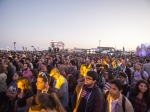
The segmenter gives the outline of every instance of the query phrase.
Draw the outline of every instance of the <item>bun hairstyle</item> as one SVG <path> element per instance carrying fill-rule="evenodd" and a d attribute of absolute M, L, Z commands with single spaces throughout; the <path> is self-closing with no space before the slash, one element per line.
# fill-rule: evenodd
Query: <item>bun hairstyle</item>
<path fill-rule="evenodd" d="M 50 94 L 46 93 L 40 93 L 36 95 L 32 102 L 31 109 L 32 110 L 37 110 L 37 111 L 42 109 L 54 111 L 55 110 L 58 112 L 65 112 L 65 111 L 58 98 L 56 94 L 54 93 Z"/>

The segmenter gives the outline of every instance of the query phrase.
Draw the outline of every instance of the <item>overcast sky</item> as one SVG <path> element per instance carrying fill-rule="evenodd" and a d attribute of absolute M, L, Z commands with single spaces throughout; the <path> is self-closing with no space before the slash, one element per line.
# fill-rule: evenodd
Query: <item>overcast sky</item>
<path fill-rule="evenodd" d="M 22 49 L 22 45 L 32 50 L 31 46 L 39 47 L 41 50 L 49 47 L 52 40 L 55 42 L 61 41 L 65 43 L 65 48 L 72 48 L 76 47 L 81 48 L 96 48 L 99 44 L 100 39 L 100 46 L 104 46 L 115 47 L 115 45 L 117 49 L 122 49 L 124 45 L 126 50 L 133 50 L 142 43 L 150 43 L 150 0 L 0 0 L 0 48 L 6 49 L 7 45 L 13 50 L 13 42 L 16 42 L 16 49 Z"/>

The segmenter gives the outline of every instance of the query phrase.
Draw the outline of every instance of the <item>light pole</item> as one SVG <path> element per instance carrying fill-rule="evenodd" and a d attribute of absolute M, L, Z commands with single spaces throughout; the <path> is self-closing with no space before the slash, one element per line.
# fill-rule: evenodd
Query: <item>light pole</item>
<path fill-rule="evenodd" d="M 101 40 L 99 40 L 99 54 L 100 52 L 100 44 Z"/>
<path fill-rule="evenodd" d="M 34 46 L 30 46 L 33 48 L 33 53 L 34 51 Z"/>
<path fill-rule="evenodd" d="M 16 53 L 16 47 L 15 46 L 16 42 L 14 42 L 14 49 Z"/>

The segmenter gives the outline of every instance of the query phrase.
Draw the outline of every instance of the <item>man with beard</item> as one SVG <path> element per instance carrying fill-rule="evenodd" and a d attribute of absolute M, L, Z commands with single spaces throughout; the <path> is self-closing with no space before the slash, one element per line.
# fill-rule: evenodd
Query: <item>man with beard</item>
<path fill-rule="evenodd" d="M 78 84 L 74 92 L 72 100 L 73 112 L 101 112 L 103 107 L 103 96 L 101 91 L 98 86 L 97 87 L 96 81 L 98 77 L 97 73 L 94 71 L 89 71 L 88 70 L 87 75 L 85 78 L 85 82 Z"/>
<path fill-rule="evenodd" d="M 29 80 L 30 82 L 32 79 L 32 74 L 30 70 L 30 64 L 28 63 L 24 63 L 23 68 L 23 77 L 27 77 Z"/>

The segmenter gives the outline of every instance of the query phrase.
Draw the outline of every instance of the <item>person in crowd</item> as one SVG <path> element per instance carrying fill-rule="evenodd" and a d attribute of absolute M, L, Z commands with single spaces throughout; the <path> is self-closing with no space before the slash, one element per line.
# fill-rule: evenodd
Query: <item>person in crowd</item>
<path fill-rule="evenodd" d="M 122 84 L 120 80 L 116 79 L 114 79 L 110 81 L 110 88 L 108 92 L 107 92 L 105 97 L 106 99 L 105 108 L 105 112 L 134 112 L 133 108 L 129 100 L 121 94 L 123 87 L 122 89 Z"/>
<path fill-rule="evenodd" d="M 24 60 L 22 58 L 20 61 L 19 59 L 18 65 L 19 71 L 22 72 L 23 72 L 23 70 Z"/>
<path fill-rule="evenodd" d="M 36 95 L 32 102 L 31 107 L 29 112 L 66 112 L 59 100 L 56 94 L 54 94 L 40 93 Z"/>
<path fill-rule="evenodd" d="M 27 77 L 21 77 L 23 78 L 19 78 L 17 81 L 18 92 L 17 99 L 15 103 L 14 111 L 17 112 L 28 112 L 31 105 L 33 99 L 33 95 L 34 95 L 32 91 L 32 89 L 29 81 Z"/>
<path fill-rule="evenodd" d="M 13 79 L 13 80 L 10 84 L 7 90 L 6 95 L 9 99 L 7 103 L 7 105 L 5 111 L 6 112 L 14 112 L 14 109 L 15 99 L 18 93 L 17 82 L 17 80 L 23 76 L 24 75 L 20 72 L 18 71 L 14 74 Z"/>
<path fill-rule="evenodd" d="M 26 63 L 30 64 L 30 69 L 33 69 L 33 64 L 31 63 L 31 59 L 30 58 L 26 58 L 25 61 Z"/>
<path fill-rule="evenodd" d="M 122 60 L 121 67 L 122 65 L 122 72 L 125 72 L 127 76 L 126 79 L 127 79 L 127 83 L 130 84 L 131 84 L 131 72 L 130 68 L 128 68 L 125 60 Z"/>
<path fill-rule="evenodd" d="M 7 86 L 6 82 L 7 76 L 7 70 L 5 66 L 3 65 L 5 64 L 0 63 L 0 111 L 4 111 L 4 107 L 6 102 L 6 94 Z"/>
<path fill-rule="evenodd" d="M 47 73 L 47 67 L 46 62 L 45 64 L 44 62 L 40 64 L 40 68 L 39 72 L 43 72 Z"/>
<path fill-rule="evenodd" d="M 7 70 L 7 79 L 6 80 L 7 86 L 9 86 L 13 79 L 13 67 L 12 69 L 13 66 L 11 62 L 7 59 L 5 59 L 4 62 L 4 66 L 6 66 Z"/>
<path fill-rule="evenodd" d="M 104 72 L 104 76 L 103 83 L 104 83 L 103 92 L 105 93 L 109 90 L 110 86 L 110 81 L 115 78 L 114 74 L 112 70 L 109 69 Z"/>
<path fill-rule="evenodd" d="M 131 91 L 130 96 L 129 94 L 129 99 L 133 106 L 134 110 L 134 112 L 147 112 L 147 110 L 148 110 L 150 106 L 150 102 L 149 89 L 148 83 L 144 80 L 138 80 L 135 86 Z"/>
<path fill-rule="evenodd" d="M 146 58 L 145 61 L 146 62 L 143 66 L 143 70 L 147 72 L 148 76 L 150 76 L 150 59 Z"/>
<path fill-rule="evenodd" d="M 101 91 L 98 86 L 97 87 L 96 81 L 98 77 L 97 73 L 94 71 L 88 71 L 86 76 L 85 78 L 85 82 L 78 84 L 75 90 L 73 95 L 72 102 L 73 112 L 101 112 L 103 107 L 103 96 Z"/>
<path fill-rule="evenodd" d="M 68 91 L 68 83 L 66 79 L 60 74 L 57 68 L 53 68 L 50 74 L 50 76 L 54 79 L 53 88 L 56 93 L 57 94 L 60 101 L 63 106 L 67 111 L 68 109 L 68 96 L 69 98 Z"/>
<path fill-rule="evenodd" d="M 75 60 L 71 59 L 73 60 L 70 60 L 70 65 L 69 63 L 70 67 L 68 68 L 67 75 L 69 74 L 72 74 L 74 76 L 75 80 L 79 80 L 77 79 L 79 78 L 77 68 L 75 64 Z"/>
<path fill-rule="evenodd" d="M 51 59 L 48 59 L 47 62 L 47 72 L 49 75 L 52 69 L 53 69 L 53 65 Z"/>
<path fill-rule="evenodd" d="M 49 75 L 48 74 L 43 72 L 39 72 L 37 79 L 36 88 L 37 86 L 38 93 L 49 93 L 50 94 L 54 92 L 49 84 L 50 84 L 51 79 Z"/>
<path fill-rule="evenodd" d="M 142 67 L 141 63 L 137 62 L 135 65 L 135 72 L 132 73 L 132 85 L 135 85 L 137 81 L 142 79 L 147 81 L 148 79 L 148 75 L 143 69 L 142 71 Z"/>
<path fill-rule="evenodd" d="M 68 74 L 67 79 L 68 83 L 68 87 L 69 99 L 68 106 L 69 106 L 71 111 L 72 111 L 72 107 L 71 102 L 72 96 L 76 87 L 76 82 L 74 76 L 72 74 Z"/>
<path fill-rule="evenodd" d="M 34 94 L 38 93 L 37 92 L 36 84 L 37 82 L 38 71 L 36 69 L 32 69 L 30 70 L 32 75 L 32 80 L 30 81 L 32 88 Z"/>
<path fill-rule="evenodd" d="M 126 80 L 127 76 L 125 72 L 122 72 L 119 74 L 119 78 L 122 83 L 123 87 L 123 89 L 121 93 L 125 96 L 127 96 L 127 94 L 130 90 L 130 86 L 127 82 Z"/>
<path fill-rule="evenodd" d="M 32 81 L 32 74 L 30 70 L 30 64 L 28 63 L 24 63 L 23 68 L 23 77 L 26 77 L 30 80 L 28 81 Z"/>

